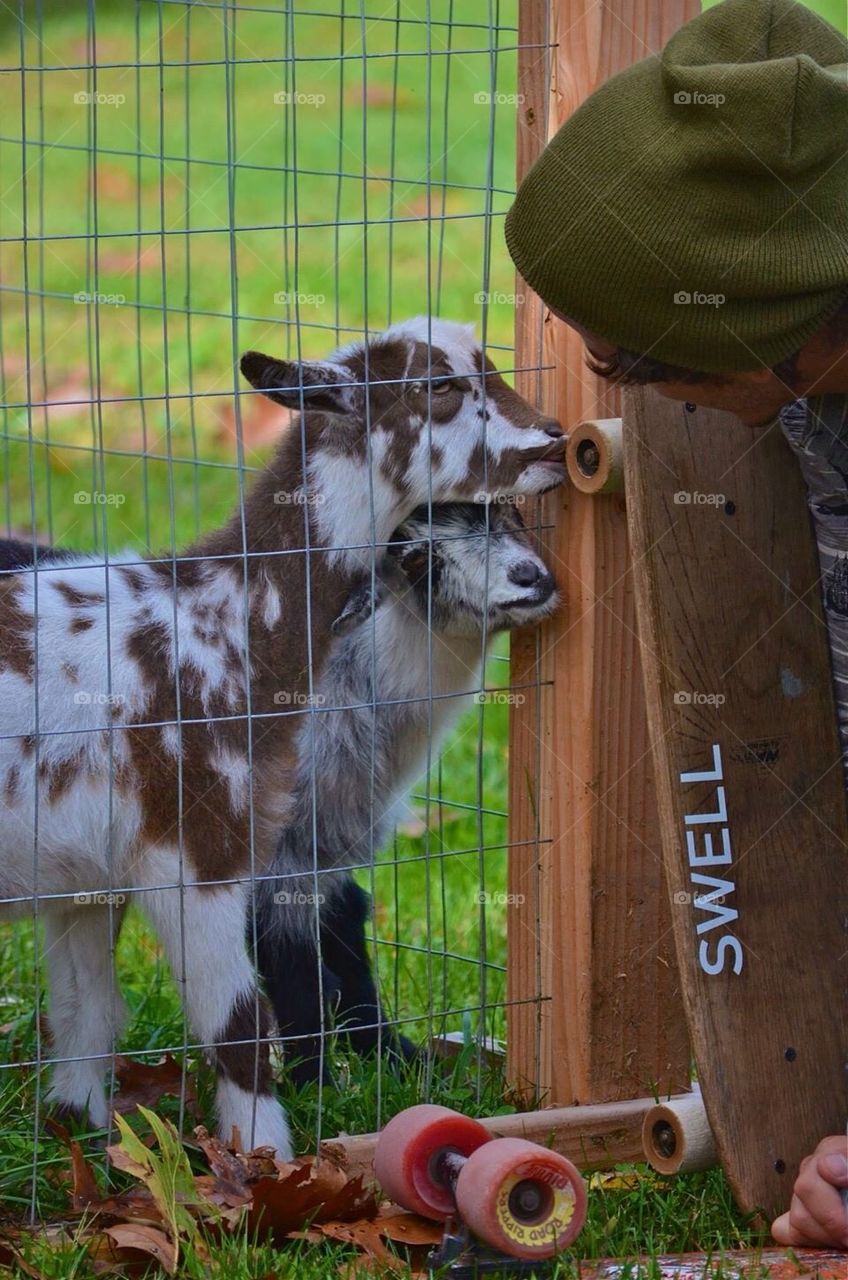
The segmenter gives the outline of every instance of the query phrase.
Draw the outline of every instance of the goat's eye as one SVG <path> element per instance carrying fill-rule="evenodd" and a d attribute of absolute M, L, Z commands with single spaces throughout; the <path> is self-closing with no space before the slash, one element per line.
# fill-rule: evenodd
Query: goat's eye
<path fill-rule="evenodd" d="M 425 382 L 417 382 L 413 383 L 411 389 L 414 395 L 428 396 L 428 385 L 433 398 L 444 395 L 450 391 L 454 385 L 453 379 L 442 379 L 438 381 L 434 380 L 429 383 Z"/>

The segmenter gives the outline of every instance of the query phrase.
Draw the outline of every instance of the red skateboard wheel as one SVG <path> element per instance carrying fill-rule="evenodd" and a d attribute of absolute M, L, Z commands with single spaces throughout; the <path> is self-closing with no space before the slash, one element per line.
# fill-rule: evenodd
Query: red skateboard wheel
<path fill-rule="evenodd" d="M 439 1167 L 439 1156 L 449 1152 L 469 1156 L 484 1144 L 491 1142 L 491 1135 L 480 1123 L 448 1108 L 431 1104 L 421 1104 L 404 1110 L 390 1120 L 378 1136 L 374 1160 L 375 1174 L 385 1194 L 407 1209 L 434 1220 L 444 1220 L 456 1210 L 451 1186 L 443 1179 Z"/>
<path fill-rule="evenodd" d="M 585 1221 L 587 1202 L 585 1185 L 576 1167 L 565 1157 L 523 1139 L 504 1138 L 494 1140 L 473 1153 L 460 1171 L 456 1186 L 456 1202 L 460 1216 L 472 1231 L 486 1244 L 516 1258 L 542 1259 L 551 1257 L 567 1248 L 577 1236 Z"/>

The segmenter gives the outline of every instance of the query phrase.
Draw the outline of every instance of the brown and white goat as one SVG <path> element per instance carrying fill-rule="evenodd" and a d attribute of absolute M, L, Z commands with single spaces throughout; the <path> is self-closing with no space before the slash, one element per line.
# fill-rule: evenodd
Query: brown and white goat
<path fill-rule="evenodd" d="M 245 1142 L 291 1152 L 286 1118 L 273 1093 L 267 1041 L 269 1022 L 244 942 L 250 878 L 268 864 L 292 785 L 294 733 L 331 639 L 331 625 L 398 525 L 420 504 L 543 491 L 562 480 L 562 432 L 502 382 L 465 325 L 419 318 L 337 351 L 326 362 L 291 362 L 249 352 L 241 368 L 255 389 L 303 413 L 284 433 L 274 457 L 232 519 L 175 559 L 85 558 L 0 577 L 0 902 L 24 915 L 36 906 L 45 928 L 54 1066 L 51 1098 L 103 1127 L 109 1118 L 102 1076 L 122 1023 L 112 959 L 114 898 L 135 895 L 162 940 L 194 1035 L 216 1058 L 218 1130 L 228 1139 L 235 1125 Z"/>

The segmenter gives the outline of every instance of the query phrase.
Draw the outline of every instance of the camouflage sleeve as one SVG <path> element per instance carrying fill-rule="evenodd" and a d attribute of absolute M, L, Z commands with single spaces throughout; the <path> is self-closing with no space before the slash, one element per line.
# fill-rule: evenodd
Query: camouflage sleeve
<path fill-rule="evenodd" d="M 797 456 L 808 491 L 808 504 L 813 522 L 820 564 L 823 600 L 830 652 L 844 772 L 848 786 L 848 396 L 829 395 L 796 402 L 781 412 L 781 424 L 788 442 Z"/>

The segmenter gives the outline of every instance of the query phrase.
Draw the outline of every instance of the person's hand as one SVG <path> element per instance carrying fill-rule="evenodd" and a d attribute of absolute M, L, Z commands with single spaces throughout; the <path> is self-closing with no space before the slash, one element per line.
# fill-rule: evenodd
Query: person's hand
<path fill-rule="evenodd" d="M 840 1190 L 848 1187 L 848 1137 L 841 1135 L 824 1138 L 812 1155 L 803 1160 L 794 1186 L 791 1208 L 772 1223 L 771 1234 L 780 1245 L 823 1247 L 848 1249 L 848 1191 L 843 1199 Z"/>

